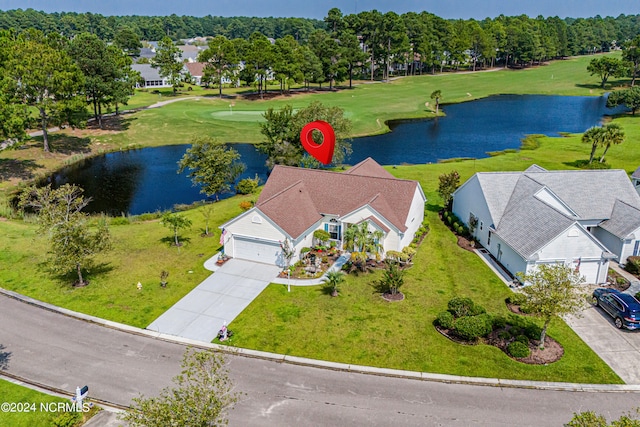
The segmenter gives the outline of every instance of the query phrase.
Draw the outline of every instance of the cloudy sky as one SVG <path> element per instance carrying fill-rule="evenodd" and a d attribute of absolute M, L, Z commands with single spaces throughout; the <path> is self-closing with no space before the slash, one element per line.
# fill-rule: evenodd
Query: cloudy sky
<path fill-rule="evenodd" d="M 63 0 L 0 0 L 0 10 L 21 9 L 31 8 L 48 12 L 90 12 L 105 15 L 151 15 L 160 16 L 173 14 L 195 16 L 260 16 L 305 17 L 322 19 L 330 8 L 337 7 L 345 14 L 375 9 L 382 12 L 393 11 L 399 13 L 425 10 L 444 18 L 482 19 L 486 17 L 495 17 L 501 14 L 508 16 L 524 14 L 534 17 L 539 15 L 567 17 L 616 16 L 623 14 L 640 14 L 640 0 L 392 0 L 255 0 Z"/>

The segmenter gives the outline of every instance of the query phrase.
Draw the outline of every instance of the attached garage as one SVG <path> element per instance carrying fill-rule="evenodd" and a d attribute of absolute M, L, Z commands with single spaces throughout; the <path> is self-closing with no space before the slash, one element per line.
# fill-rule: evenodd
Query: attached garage
<path fill-rule="evenodd" d="M 600 260 L 591 260 L 587 261 L 583 260 L 580 264 L 579 269 L 579 274 L 585 277 L 586 283 L 595 284 L 602 283 L 606 282 L 607 266 Z"/>
<path fill-rule="evenodd" d="M 234 258 L 249 260 L 269 264 L 281 265 L 281 250 L 280 243 L 276 241 L 263 240 L 254 238 L 237 236 L 233 236 L 233 253 L 228 254 Z"/>

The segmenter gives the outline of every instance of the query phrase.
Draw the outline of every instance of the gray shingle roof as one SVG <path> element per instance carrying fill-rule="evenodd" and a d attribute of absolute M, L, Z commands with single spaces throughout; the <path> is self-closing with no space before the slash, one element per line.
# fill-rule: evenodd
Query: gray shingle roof
<path fill-rule="evenodd" d="M 640 167 L 637 168 L 639 169 L 636 169 L 632 175 L 632 178 L 640 179 Z"/>
<path fill-rule="evenodd" d="M 498 172 L 496 173 L 478 173 L 477 177 L 484 194 L 490 213 L 495 225 L 499 224 L 508 202 L 519 179 L 522 174 L 520 173 Z"/>
<path fill-rule="evenodd" d="M 163 80 L 159 73 L 158 69 L 152 67 L 151 64 L 132 64 L 131 67 L 134 70 L 139 72 L 141 76 L 145 81 L 158 80 Z"/>
<path fill-rule="evenodd" d="M 256 207 L 263 212 L 274 222 L 292 237 L 297 238 L 324 215 L 346 215 L 368 204 L 402 233 L 407 229 L 406 224 L 415 192 L 420 187 L 418 182 L 394 178 L 375 176 L 376 171 L 384 175 L 389 174 L 371 159 L 367 159 L 365 165 L 355 165 L 355 173 L 343 173 L 321 170 L 292 167 L 278 165 L 274 167 L 256 203 Z M 365 172 L 372 173 L 374 175 L 360 175 Z"/>
<path fill-rule="evenodd" d="M 603 222 L 599 226 L 616 236 L 624 239 L 640 227 L 640 210 L 630 205 L 619 200 L 617 200 L 614 205 L 613 211 L 610 219 Z M 636 238 L 640 238 L 640 236 L 635 236 Z"/>
<path fill-rule="evenodd" d="M 544 187 L 524 174 L 522 174 L 515 187 L 506 209 L 496 230 L 497 235 L 514 250 L 527 259 L 563 231 L 570 227 L 575 221 L 532 195 Z"/>
<path fill-rule="evenodd" d="M 603 228 L 620 237 L 625 236 L 640 227 L 640 198 L 624 170 L 555 171 L 547 171 L 534 164 L 524 172 L 512 173 L 507 172 L 489 173 L 478 173 L 477 176 L 494 223 L 495 232 L 510 246 L 524 257 L 528 258 L 578 220 L 604 220 Z M 536 197 L 536 193 L 545 188 L 563 204 L 576 214 L 575 215 L 562 212 Z"/>
<path fill-rule="evenodd" d="M 582 219 L 608 219 L 612 212 L 615 201 L 619 199 L 635 207 L 640 208 L 640 197 L 634 188 L 624 170 L 591 170 L 579 171 L 551 171 L 535 173 L 527 173 L 528 176 L 546 186 L 560 198 Z"/>

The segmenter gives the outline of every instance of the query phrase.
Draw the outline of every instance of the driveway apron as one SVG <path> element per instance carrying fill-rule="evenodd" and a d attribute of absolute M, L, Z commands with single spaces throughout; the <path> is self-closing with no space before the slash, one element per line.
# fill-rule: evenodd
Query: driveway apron
<path fill-rule="evenodd" d="M 217 333 L 224 323 L 229 323 L 243 311 L 267 286 L 278 275 L 280 268 L 276 266 L 236 259 L 231 259 L 147 327 L 147 329 L 158 332 L 201 341 L 210 342 L 216 337 Z"/>

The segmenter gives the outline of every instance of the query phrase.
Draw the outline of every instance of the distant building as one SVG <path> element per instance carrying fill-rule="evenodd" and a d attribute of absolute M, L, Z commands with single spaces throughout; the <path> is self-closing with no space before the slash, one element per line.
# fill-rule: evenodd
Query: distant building
<path fill-rule="evenodd" d="M 172 86 L 168 79 L 160 76 L 158 69 L 152 68 L 151 64 L 132 64 L 131 67 L 134 70 L 139 72 L 143 81 L 136 84 L 136 88 L 163 88 Z"/>

